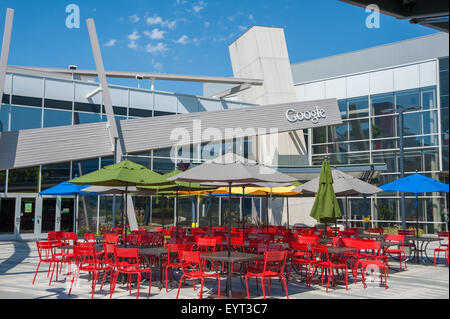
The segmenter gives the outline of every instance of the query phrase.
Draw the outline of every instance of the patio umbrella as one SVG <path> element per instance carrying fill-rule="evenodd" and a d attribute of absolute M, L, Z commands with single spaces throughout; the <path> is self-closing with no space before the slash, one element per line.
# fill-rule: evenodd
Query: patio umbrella
<path fill-rule="evenodd" d="M 142 186 L 147 185 L 158 185 L 166 183 L 160 174 L 152 171 L 143 166 L 127 160 L 108 166 L 70 181 L 71 183 L 81 185 L 107 186 L 118 187 L 125 187 L 125 210 L 123 218 L 124 219 L 122 225 L 124 225 L 125 239 L 124 243 L 126 246 L 126 237 L 127 239 L 126 228 L 127 202 L 127 196 L 129 192 L 129 187 L 140 185 Z"/>
<path fill-rule="evenodd" d="M 377 187 L 336 169 L 332 169 L 331 173 L 333 181 L 333 185 L 334 193 L 338 196 L 346 196 L 346 221 L 348 218 L 348 196 L 361 194 L 366 195 L 371 195 L 383 191 L 382 189 Z M 307 194 L 315 194 L 318 192 L 320 181 L 320 177 L 318 177 L 305 183 L 294 189 L 294 191 L 298 191 Z"/>
<path fill-rule="evenodd" d="M 178 237 L 178 219 L 179 203 L 178 201 L 179 197 L 179 193 L 182 191 L 188 192 L 193 191 L 204 191 L 216 189 L 216 187 L 201 186 L 200 183 L 168 180 L 177 176 L 183 172 L 179 170 L 174 170 L 174 171 L 161 175 L 165 182 L 163 185 L 147 186 L 139 187 L 139 189 L 144 190 L 152 190 L 158 193 L 175 193 L 176 199 L 176 208 L 175 213 L 176 217 L 175 226 L 177 230 L 177 239 Z"/>
<path fill-rule="evenodd" d="M 75 196 L 74 206 L 75 210 L 75 219 L 79 218 L 78 217 L 78 200 L 79 196 L 96 196 L 101 194 L 95 193 L 91 193 L 85 192 L 85 189 L 89 187 L 89 185 L 76 185 L 69 182 L 62 182 L 62 183 L 40 192 L 39 194 L 42 195 L 65 196 Z M 87 216 L 86 221 L 87 223 Z M 76 233 L 76 228 L 75 231 Z"/>
<path fill-rule="evenodd" d="M 415 194 L 416 223 L 416 239 L 418 240 L 419 235 L 418 214 L 418 193 L 439 192 L 449 192 L 449 185 L 417 173 L 412 175 L 402 178 L 379 187 L 385 191 L 395 191 L 411 193 Z M 416 251 L 416 260 L 418 257 L 418 251 Z"/>
<path fill-rule="evenodd" d="M 333 223 L 342 216 L 333 186 L 333 182 L 332 173 L 330 167 L 330 163 L 327 161 L 323 161 L 319 181 L 319 187 L 317 193 L 310 215 L 312 217 L 321 223 L 325 223 L 325 235 L 327 238 L 327 223 Z"/>
<path fill-rule="evenodd" d="M 228 241 L 228 257 L 230 257 L 231 249 L 230 250 L 231 232 L 231 189 L 234 184 L 247 184 L 263 182 L 270 182 L 287 183 L 295 181 L 295 179 L 287 175 L 280 173 L 274 169 L 265 166 L 259 165 L 255 162 L 246 159 L 233 153 L 228 153 L 223 156 L 217 158 L 206 162 L 189 170 L 168 179 L 174 181 L 197 182 L 201 183 L 210 182 L 217 182 L 227 184 L 229 191 L 228 220 L 229 218 Z M 228 262 L 228 272 L 226 290 L 227 296 L 231 298 L 231 264 Z"/>

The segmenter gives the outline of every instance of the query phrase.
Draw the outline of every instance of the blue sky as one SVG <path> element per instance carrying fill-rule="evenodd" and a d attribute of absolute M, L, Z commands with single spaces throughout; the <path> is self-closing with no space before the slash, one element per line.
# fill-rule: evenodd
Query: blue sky
<path fill-rule="evenodd" d="M 291 63 L 295 63 L 435 33 L 435 30 L 382 15 L 379 29 L 368 29 L 365 23 L 368 13 L 363 9 L 335 0 L 223 0 L 219 1 L 205 0 L 109 0 L 39 0 L 0 0 L 0 24 L 3 31 L 6 8 L 14 8 L 15 14 L 9 64 L 66 68 L 70 64 L 75 64 L 81 69 L 95 69 L 86 24 L 86 18 L 94 18 L 106 70 L 153 72 L 218 76 L 233 76 L 227 47 L 241 34 L 252 25 L 284 27 Z M 202 95 L 202 89 L 200 84 L 157 81 L 155 89 Z M 66 7 L 70 4 L 76 4 L 80 9 L 80 28 L 66 28 Z M 136 81 L 111 80 L 112 83 L 136 86 Z"/>

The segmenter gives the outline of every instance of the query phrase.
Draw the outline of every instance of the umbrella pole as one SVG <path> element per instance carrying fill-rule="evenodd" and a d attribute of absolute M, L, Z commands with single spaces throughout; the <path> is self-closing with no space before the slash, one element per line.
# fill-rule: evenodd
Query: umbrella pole
<path fill-rule="evenodd" d="M 266 193 L 266 231 L 268 234 L 269 218 L 269 208 L 268 193 Z"/>
<path fill-rule="evenodd" d="M 349 227 L 348 222 L 348 215 L 349 211 L 347 210 L 349 210 L 348 203 L 348 196 L 346 196 L 346 210 L 345 215 L 346 225 L 347 229 Z"/>
<path fill-rule="evenodd" d="M 287 221 L 288 229 L 290 229 L 290 223 L 289 218 L 290 220 L 289 215 L 289 197 L 286 197 L 287 207 Z"/>
<path fill-rule="evenodd" d="M 416 219 L 416 250 L 415 255 L 416 262 L 419 262 L 419 250 L 418 252 L 419 246 L 419 226 L 418 203 L 418 195 L 416 192 L 415 201 Z"/>
<path fill-rule="evenodd" d="M 243 186 L 242 189 L 243 190 L 242 195 L 241 209 L 242 213 L 242 227 L 243 239 L 245 235 L 245 215 L 244 211 L 245 205 L 244 206 L 245 200 L 245 186 Z"/>
<path fill-rule="evenodd" d="M 178 186 L 176 189 L 176 220 L 175 224 L 176 234 L 176 238 L 178 238 L 178 211 L 179 207 L 178 198 Z"/>
<path fill-rule="evenodd" d="M 164 209 L 162 212 L 162 228 L 164 231 L 165 225 L 165 218 Z M 169 198 L 167 195 L 167 210 L 169 210 Z M 162 198 L 164 198 L 163 196 Z"/>
<path fill-rule="evenodd" d="M 210 223 L 210 227 L 212 227 L 212 205 L 211 207 L 212 203 L 212 192 L 209 192 L 209 211 Z"/>
<path fill-rule="evenodd" d="M 125 238 L 124 243 L 125 247 L 127 244 L 127 229 L 126 231 L 127 216 L 128 204 L 127 206 L 128 200 L 128 182 L 125 187 L 125 205 L 124 222 L 124 234 Z"/>
<path fill-rule="evenodd" d="M 230 181 L 229 184 L 229 193 L 228 214 L 229 223 L 228 236 L 228 256 L 230 259 L 231 253 L 231 248 L 230 244 L 231 240 L 231 199 L 232 201 L 231 192 L 231 188 L 232 183 Z M 227 264 L 227 269 L 228 275 L 227 273 L 226 293 L 229 298 L 233 297 L 232 296 L 231 289 L 231 264 L 229 261 Z"/>

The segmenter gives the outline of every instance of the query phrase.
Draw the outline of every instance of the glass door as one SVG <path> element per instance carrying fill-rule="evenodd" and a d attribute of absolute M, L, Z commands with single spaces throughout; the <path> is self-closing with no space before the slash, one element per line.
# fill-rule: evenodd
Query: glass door
<path fill-rule="evenodd" d="M 74 198 L 62 198 L 61 200 L 60 221 L 60 230 L 66 232 L 73 232 L 74 228 Z"/>
<path fill-rule="evenodd" d="M 0 197 L 0 237 L 4 235 L 15 235 L 15 216 L 16 198 L 6 198 Z"/>
<path fill-rule="evenodd" d="M 31 234 L 35 232 L 36 199 L 37 198 L 31 198 L 21 197 L 20 200 L 20 234 Z"/>
<path fill-rule="evenodd" d="M 55 231 L 56 229 L 56 210 L 57 200 L 54 198 L 43 198 L 42 207 L 42 225 L 41 232 L 43 233 L 47 233 L 51 231 Z"/>

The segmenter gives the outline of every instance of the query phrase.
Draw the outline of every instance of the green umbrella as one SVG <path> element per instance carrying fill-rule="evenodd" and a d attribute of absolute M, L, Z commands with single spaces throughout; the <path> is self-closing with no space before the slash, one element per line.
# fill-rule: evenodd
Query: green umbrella
<path fill-rule="evenodd" d="M 127 202 L 128 188 L 129 186 L 160 185 L 167 183 L 163 176 L 150 170 L 143 166 L 127 160 L 108 166 L 70 181 L 71 183 L 81 185 L 108 186 L 125 186 L 125 211 L 122 224 L 124 228 L 125 236 L 124 244 L 126 245 L 126 220 L 125 216 L 127 213 Z"/>
<path fill-rule="evenodd" d="M 326 223 L 333 223 L 342 216 L 340 209 L 333 187 L 333 179 L 329 161 L 323 161 L 321 169 L 319 183 L 319 188 L 311 211 L 310 216 L 312 217 L 321 223 L 325 223 L 325 234 L 327 234 Z"/>

